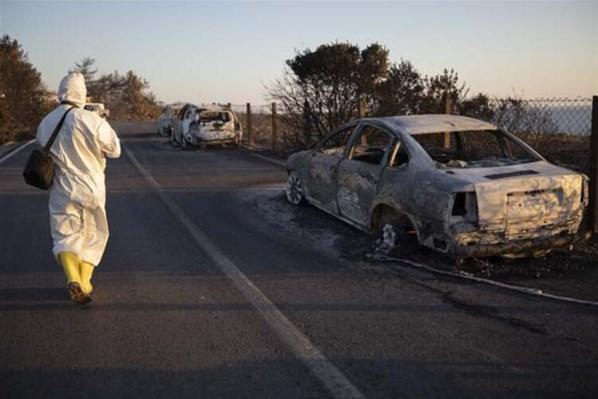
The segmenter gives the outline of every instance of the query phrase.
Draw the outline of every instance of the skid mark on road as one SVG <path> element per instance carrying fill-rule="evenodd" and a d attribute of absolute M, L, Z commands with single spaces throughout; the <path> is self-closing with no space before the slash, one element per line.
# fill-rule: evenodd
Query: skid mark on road
<path fill-rule="evenodd" d="M 334 398 L 364 398 L 363 394 L 348 380 L 346 376 L 319 351 L 304 334 L 297 329 L 292 323 L 215 244 L 208 237 L 193 221 L 189 219 L 178 205 L 167 195 L 165 191 L 149 172 L 144 168 L 131 151 L 127 147 L 123 146 L 125 152 L 133 164 L 154 190 L 162 202 L 185 228 L 195 241 L 208 255 L 263 318 L 279 337 L 302 362 L 306 365 L 313 375 L 319 379 Z"/>

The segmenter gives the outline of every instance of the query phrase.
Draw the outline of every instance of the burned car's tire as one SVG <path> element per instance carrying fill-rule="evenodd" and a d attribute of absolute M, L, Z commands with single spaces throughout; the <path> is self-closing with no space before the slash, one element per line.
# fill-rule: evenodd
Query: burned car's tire
<path fill-rule="evenodd" d="M 408 253 L 418 249 L 419 245 L 417 234 L 417 230 L 406 215 L 401 214 L 387 207 L 377 208 L 375 216 L 375 221 L 373 231 L 373 242 L 372 244 L 374 253 L 378 255 L 389 255 L 397 252 L 404 252 Z"/>
<path fill-rule="evenodd" d="M 397 226 L 390 223 L 385 224 L 375 232 L 374 243 L 374 250 L 375 254 L 380 255 L 387 255 L 391 254 L 400 240 L 398 239 Z"/>
<path fill-rule="evenodd" d="M 288 202 L 294 205 L 298 205 L 302 203 L 305 199 L 305 194 L 303 186 L 301 181 L 295 172 L 290 172 L 288 178 L 287 183 L 285 189 L 285 195 Z"/>

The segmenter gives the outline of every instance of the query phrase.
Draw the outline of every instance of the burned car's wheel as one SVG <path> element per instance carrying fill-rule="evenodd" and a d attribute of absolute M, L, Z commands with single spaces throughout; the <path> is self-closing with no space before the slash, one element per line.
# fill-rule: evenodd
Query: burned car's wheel
<path fill-rule="evenodd" d="M 298 205 L 304 201 L 305 195 L 303 186 L 299 177 L 294 172 L 290 172 L 288 177 L 287 184 L 285 188 L 285 194 L 288 202 L 294 205 Z"/>
<path fill-rule="evenodd" d="M 396 246 L 398 241 L 397 236 L 397 226 L 390 224 L 384 224 L 375 234 L 374 250 L 375 254 L 380 255 L 388 255 L 394 250 Z"/>
<path fill-rule="evenodd" d="M 375 218 L 377 218 L 374 229 L 373 251 L 377 255 L 382 255 L 387 256 L 400 250 L 407 253 L 411 252 L 419 247 L 417 232 L 415 228 L 407 216 L 398 213 L 388 208 L 381 208 L 376 210 Z"/>

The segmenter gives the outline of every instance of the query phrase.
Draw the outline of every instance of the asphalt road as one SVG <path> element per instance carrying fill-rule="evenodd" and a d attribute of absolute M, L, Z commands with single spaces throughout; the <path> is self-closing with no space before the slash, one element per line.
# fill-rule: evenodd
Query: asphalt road
<path fill-rule="evenodd" d="M 69 303 L 61 272 L 51 254 L 46 193 L 29 188 L 22 182 L 21 173 L 28 149 L 0 164 L 0 398 L 308 398 L 357 396 L 376 398 L 598 398 L 598 309 L 563 303 L 429 274 L 396 264 L 379 264 L 345 256 L 342 241 L 362 234 L 309 207 L 295 208 L 285 203 L 280 190 L 286 173 L 279 167 L 239 150 L 178 151 L 149 132 L 151 127 L 122 125 L 119 132 L 128 152 L 107 168 L 108 208 L 111 236 L 105 257 L 95 276 L 94 302 L 84 309 Z"/>

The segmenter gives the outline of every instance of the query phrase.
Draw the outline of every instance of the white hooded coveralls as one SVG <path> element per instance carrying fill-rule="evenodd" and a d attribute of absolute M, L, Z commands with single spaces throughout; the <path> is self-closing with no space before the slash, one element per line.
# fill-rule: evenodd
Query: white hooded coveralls
<path fill-rule="evenodd" d="M 106 157 L 119 158 L 121 151 L 119 139 L 107 121 L 95 113 L 83 109 L 86 99 L 86 89 L 83 75 L 79 73 L 70 73 L 60 83 L 58 95 L 60 101 L 68 101 L 77 105 L 68 115 L 50 150 L 56 168 L 53 183 L 50 189 L 49 208 L 51 233 L 53 241 L 53 253 L 57 257 L 60 252 L 72 252 L 78 255 L 81 260 L 94 265 L 98 265 L 103 255 L 109 235 L 105 206 L 105 175 Z M 41 121 L 37 131 L 37 141 L 41 146 L 45 145 L 62 116 L 73 105 L 61 104 Z"/>

